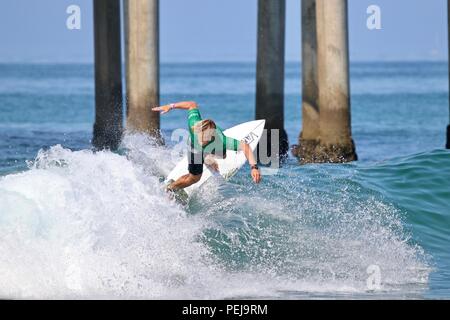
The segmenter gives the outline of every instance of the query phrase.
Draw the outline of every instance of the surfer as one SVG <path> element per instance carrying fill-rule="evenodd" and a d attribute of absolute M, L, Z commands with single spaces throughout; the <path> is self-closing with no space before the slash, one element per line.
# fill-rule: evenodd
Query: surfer
<path fill-rule="evenodd" d="M 188 163 L 188 169 L 189 173 L 185 175 L 168 185 L 167 189 L 173 191 L 185 188 L 198 182 L 201 178 L 203 171 L 203 164 L 207 165 L 210 169 L 217 172 L 219 170 L 217 162 L 214 158 L 226 158 L 226 149 L 235 151 L 242 150 L 250 165 L 252 178 L 255 183 L 259 183 L 261 179 L 261 175 L 256 160 L 250 147 L 247 143 L 225 136 L 222 130 L 211 119 L 202 120 L 197 104 L 192 101 L 185 101 L 152 108 L 152 110 L 164 114 L 173 109 L 179 109 L 188 110 L 188 124 L 190 136 L 189 140 Z"/>

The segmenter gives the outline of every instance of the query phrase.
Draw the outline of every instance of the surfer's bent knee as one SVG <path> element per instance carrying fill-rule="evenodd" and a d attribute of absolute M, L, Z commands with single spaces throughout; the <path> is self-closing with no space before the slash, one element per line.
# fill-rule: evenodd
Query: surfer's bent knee
<path fill-rule="evenodd" d="M 203 163 L 195 164 L 197 163 L 189 163 L 188 168 L 189 173 L 194 176 L 201 176 L 203 172 Z"/>
<path fill-rule="evenodd" d="M 203 171 L 203 163 L 190 163 L 188 164 L 189 178 L 190 182 L 194 183 L 198 182 L 201 178 Z"/>
<path fill-rule="evenodd" d="M 196 183 L 201 179 L 202 175 L 203 174 L 199 174 L 195 175 L 191 174 L 190 173 L 189 178 L 192 181 L 190 182 Z"/>

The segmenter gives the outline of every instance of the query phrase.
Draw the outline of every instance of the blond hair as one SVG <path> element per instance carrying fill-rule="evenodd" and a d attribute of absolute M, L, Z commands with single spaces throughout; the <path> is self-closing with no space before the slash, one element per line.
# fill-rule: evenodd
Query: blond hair
<path fill-rule="evenodd" d="M 193 126 L 193 131 L 197 134 L 205 131 L 212 128 L 212 129 L 216 129 L 216 125 L 214 121 L 209 119 L 205 119 L 198 122 Z"/>

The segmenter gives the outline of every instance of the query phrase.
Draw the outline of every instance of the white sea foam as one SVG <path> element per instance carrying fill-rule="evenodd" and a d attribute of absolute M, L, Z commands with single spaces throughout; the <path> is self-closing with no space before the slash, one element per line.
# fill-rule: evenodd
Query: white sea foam
<path fill-rule="evenodd" d="M 201 203 L 197 212 L 187 211 L 167 198 L 162 189 L 159 177 L 167 174 L 174 164 L 169 158 L 170 148 L 157 147 L 146 136 L 128 135 L 124 140 L 122 156 L 108 151 L 94 152 L 89 150 L 73 151 L 57 146 L 40 152 L 28 171 L 3 177 L 0 181 L 0 296 L 4 298 L 180 298 L 283 297 L 285 292 L 362 293 L 367 291 L 365 270 L 370 262 L 377 262 L 383 271 L 384 290 L 389 290 L 389 285 L 426 282 L 416 270 L 426 267 L 415 258 L 416 250 L 380 224 L 376 214 L 389 214 L 391 208 L 368 202 L 359 206 L 360 213 L 352 218 L 361 220 L 358 224 L 345 214 L 345 207 L 336 207 L 341 223 L 311 227 L 307 211 L 311 207 L 333 210 L 333 206 L 325 202 L 317 203 L 319 197 L 308 191 L 296 197 L 302 207 L 286 200 L 290 193 L 284 192 L 273 200 L 273 192 L 262 186 L 260 198 L 250 198 L 235 185 L 237 191 L 229 198 L 198 199 Z M 225 236 L 214 248 L 214 237 L 208 237 L 208 229 Z M 243 264 L 239 269 L 226 263 L 233 259 Z M 233 256 L 234 250 L 242 255 L 243 262 Z"/>

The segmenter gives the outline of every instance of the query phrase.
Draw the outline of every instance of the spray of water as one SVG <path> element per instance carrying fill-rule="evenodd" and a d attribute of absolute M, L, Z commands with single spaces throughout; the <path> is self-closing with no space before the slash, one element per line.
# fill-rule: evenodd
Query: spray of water
<path fill-rule="evenodd" d="M 217 179 L 209 182 L 191 201 L 186 209 L 169 199 L 163 190 L 161 178 L 169 172 L 177 159 L 170 148 L 156 146 L 150 138 L 140 135 L 127 135 L 118 154 L 107 151 L 95 152 L 90 150 L 72 151 L 57 145 L 39 153 L 26 172 L 0 177 L 0 296 L 7 298 L 180 298 L 289 297 L 294 292 L 301 294 L 363 294 L 367 292 L 367 266 L 374 265 L 380 266 L 383 292 L 412 291 L 426 284 L 429 271 L 420 248 L 412 244 L 402 225 L 401 215 L 395 207 L 366 192 L 348 177 L 314 167 L 303 169 L 288 165 L 275 176 L 268 176 L 260 186 L 253 185 L 244 171 L 228 183 Z"/>

